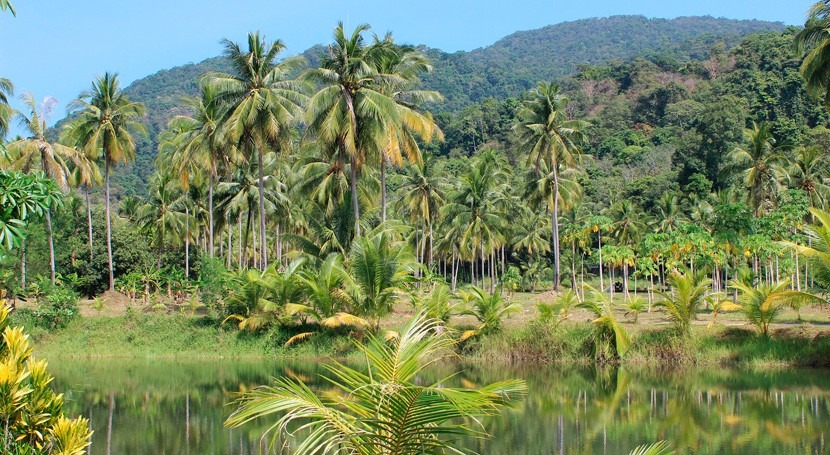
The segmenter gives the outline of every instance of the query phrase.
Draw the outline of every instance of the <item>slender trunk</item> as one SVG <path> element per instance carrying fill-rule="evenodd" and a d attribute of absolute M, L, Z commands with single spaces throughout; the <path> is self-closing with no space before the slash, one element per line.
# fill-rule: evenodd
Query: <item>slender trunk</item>
<path fill-rule="evenodd" d="M 386 186 L 386 158 L 384 155 L 381 159 L 381 216 L 382 222 L 385 222 L 387 217 L 386 208 L 387 191 Z"/>
<path fill-rule="evenodd" d="M 89 191 L 89 186 L 85 185 L 85 191 L 87 210 L 88 231 L 89 243 L 89 248 L 90 264 L 93 259 L 93 241 L 92 220 L 91 207 Z"/>
<path fill-rule="evenodd" d="M 190 268 L 189 249 L 190 245 L 189 224 L 189 207 L 185 207 L 186 209 L 186 224 L 185 247 L 185 266 L 186 278 L 188 279 L 190 278 L 189 274 Z"/>
<path fill-rule="evenodd" d="M 105 162 L 105 198 L 106 220 L 106 227 L 108 262 L 109 282 L 109 290 L 114 292 L 114 273 L 112 249 L 111 219 L 110 200 L 110 161 L 109 157 L 106 157 Z"/>
<path fill-rule="evenodd" d="M 229 220 L 228 219 L 227 228 L 228 235 L 227 240 L 228 240 L 227 245 L 226 256 L 227 264 L 227 268 L 230 269 L 233 254 L 232 235 L 233 230 Z"/>
<path fill-rule="evenodd" d="M 624 294 L 624 298 L 630 302 L 631 298 L 629 292 L 628 269 L 628 263 L 624 262 L 623 265 L 623 280 Z"/>
<path fill-rule="evenodd" d="M 560 262 L 559 227 L 558 219 L 559 211 L 559 185 L 557 165 L 555 161 L 553 165 L 554 183 L 554 195 L 552 219 L 552 231 L 554 255 L 554 277 L 553 290 L 557 291 L 559 286 L 560 276 Z"/>
<path fill-rule="evenodd" d="M 350 172 L 351 176 L 350 183 L 350 188 L 352 195 L 353 214 L 354 216 L 356 238 L 361 236 L 360 221 L 360 215 L 359 202 L 356 185 L 357 179 L 357 167 L 356 160 L 353 156 L 350 161 Z"/>
<path fill-rule="evenodd" d="M 243 238 L 242 225 L 242 215 L 240 212 L 238 219 L 238 264 L 238 269 L 242 270 L 243 252 L 243 248 L 247 247 L 246 243 L 247 239 L 246 240 L 247 234 L 247 229 L 246 234 Z"/>
<path fill-rule="evenodd" d="M 604 284 L 603 271 L 602 254 L 601 249 L 602 245 L 601 240 L 601 230 L 598 235 L 598 257 L 599 263 L 600 285 L 600 292 L 604 292 Z"/>
<path fill-rule="evenodd" d="M 281 264 L 282 260 L 283 253 L 282 250 L 281 229 L 281 225 L 278 223 L 276 227 L 276 233 L 277 241 L 276 250 L 277 258 L 277 262 Z"/>
<path fill-rule="evenodd" d="M 801 286 L 799 264 L 799 257 L 798 253 L 794 253 L 795 265 L 795 277 L 797 290 L 800 292 L 801 290 Z"/>
<path fill-rule="evenodd" d="M 26 239 L 22 237 L 21 242 L 21 290 L 25 293 L 26 289 L 27 279 L 27 269 L 26 271 L 27 260 L 26 251 L 27 253 Z"/>
<path fill-rule="evenodd" d="M 208 201 L 209 219 L 208 221 L 209 225 L 208 229 L 209 257 L 212 258 L 214 257 L 214 233 L 215 229 L 214 222 L 214 211 L 213 204 L 214 180 L 213 169 L 209 173 L 209 190 Z"/>
<path fill-rule="evenodd" d="M 433 229 L 432 222 L 430 219 L 429 226 L 429 257 L 428 261 L 430 270 L 432 269 L 434 259 L 433 244 Z"/>
<path fill-rule="evenodd" d="M 452 277 L 451 276 L 452 291 L 455 292 L 457 287 L 457 277 L 458 267 L 456 259 L 456 254 L 455 247 L 453 247 L 452 252 L 452 265 L 451 269 Z"/>
<path fill-rule="evenodd" d="M 51 219 L 51 207 L 48 207 L 46 211 L 46 215 L 45 217 L 48 236 L 49 250 L 50 256 L 49 260 L 50 270 L 50 277 L 51 283 L 54 287 L 56 280 L 55 255 L 54 244 L 54 240 L 53 229 Z"/>
<path fill-rule="evenodd" d="M 258 152 L 258 168 L 259 206 L 259 216 L 260 254 L 260 267 L 262 271 L 268 266 L 266 234 L 266 219 L 264 195 L 264 181 L 263 156 L 261 148 Z"/>

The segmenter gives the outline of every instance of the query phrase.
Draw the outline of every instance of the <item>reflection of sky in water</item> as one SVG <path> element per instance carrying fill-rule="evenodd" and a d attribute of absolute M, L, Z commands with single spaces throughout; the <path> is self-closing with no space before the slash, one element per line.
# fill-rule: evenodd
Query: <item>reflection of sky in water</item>
<path fill-rule="evenodd" d="M 830 376 L 826 370 L 804 370 L 761 373 L 723 370 L 678 372 L 671 374 L 605 370 L 577 370 L 567 367 L 536 368 L 532 370 L 470 367 L 453 379 L 454 385 L 469 387 L 514 377 L 527 379 L 531 395 L 514 410 L 508 410 L 485 423 L 494 438 L 486 442 L 466 441 L 462 444 L 483 454 L 622 454 L 643 443 L 666 439 L 684 453 L 752 454 L 827 453 L 826 439 L 830 434 Z M 324 371 L 317 362 L 279 364 L 248 361 L 145 361 L 110 359 L 93 361 L 65 360 L 50 362 L 50 370 L 56 375 L 55 386 L 66 394 L 68 413 L 90 417 L 94 431 L 91 454 L 125 454 L 256 454 L 266 422 L 235 430 L 224 429 L 222 423 L 233 407 L 227 406 L 237 393 L 268 382 L 271 377 L 285 375 L 312 382 Z M 451 374 L 455 368 L 448 365 L 435 371 L 435 378 L 419 378 L 426 383 Z"/>

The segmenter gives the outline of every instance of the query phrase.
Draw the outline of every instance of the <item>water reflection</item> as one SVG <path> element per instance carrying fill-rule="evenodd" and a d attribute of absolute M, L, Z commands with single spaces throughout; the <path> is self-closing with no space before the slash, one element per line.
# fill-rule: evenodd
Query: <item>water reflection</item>
<path fill-rule="evenodd" d="M 458 442 L 483 454 L 624 454 L 641 443 L 664 439 L 669 441 L 682 453 L 754 454 L 759 453 L 826 453 L 825 439 L 830 432 L 830 381 L 826 371 L 811 370 L 764 373 L 718 370 L 665 373 L 621 370 L 579 370 L 556 368 L 520 369 L 465 367 L 453 380 L 466 387 L 514 377 L 526 378 L 531 394 L 520 406 L 486 422 L 487 430 L 496 436 L 491 440 Z M 317 378 L 324 372 L 318 363 L 281 363 L 222 361 L 190 361 L 186 362 L 118 360 L 95 361 L 59 360 L 50 362 L 56 388 L 66 393 L 68 411 L 73 415 L 83 414 L 89 418 L 94 431 L 91 454 L 259 454 L 273 449 L 259 439 L 268 422 L 235 430 L 225 429 L 222 424 L 232 408 L 226 405 L 239 393 L 268 382 L 272 377 L 287 375 L 324 386 Z M 455 365 L 447 365 L 434 372 L 436 379 L 460 368 Z"/>

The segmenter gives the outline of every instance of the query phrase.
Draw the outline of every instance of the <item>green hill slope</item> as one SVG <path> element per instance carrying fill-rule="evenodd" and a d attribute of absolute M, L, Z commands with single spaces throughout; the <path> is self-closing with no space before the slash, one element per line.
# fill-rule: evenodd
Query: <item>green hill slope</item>
<path fill-rule="evenodd" d="M 649 55 L 681 61 L 705 59 L 714 46 L 733 47 L 743 36 L 760 31 L 783 30 L 781 22 L 744 21 L 707 17 L 688 17 L 673 19 L 649 19 L 642 16 L 616 16 L 608 18 L 595 18 L 557 24 L 535 30 L 517 32 L 502 39 L 490 46 L 467 52 L 446 53 L 436 49 L 423 48 L 433 60 L 435 71 L 423 79 L 423 87 L 439 91 L 446 96 L 446 103 L 434 107 L 435 111 L 456 112 L 465 107 L 488 98 L 503 98 L 516 95 L 534 86 L 539 80 L 556 80 L 575 73 L 581 65 L 597 64 L 615 60 L 628 61 L 640 56 Z M 124 92 L 133 100 L 144 103 L 148 111 L 147 124 L 150 136 L 139 141 L 135 163 L 119 169 L 113 178 L 116 194 L 145 193 L 147 179 L 153 171 L 152 162 L 156 155 L 156 137 L 172 116 L 183 113 L 181 97 L 196 95 L 198 78 L 209 71 L 227 71 L 229 66 L 223 57 L 215 57 L 195 64 L 189 64 L 162 71 L 133 82 Z M 311 66 L 315 66 L 324 48 L 316 45 L 304 53 Z"/>

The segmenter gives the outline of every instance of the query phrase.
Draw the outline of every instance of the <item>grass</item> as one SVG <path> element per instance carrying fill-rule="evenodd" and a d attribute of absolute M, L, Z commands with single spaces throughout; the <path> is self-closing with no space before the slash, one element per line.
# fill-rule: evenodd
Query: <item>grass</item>
<path fill-rule="evenodd" d="M 35 341 L 37 354 L 44 357 L 135 358 L 205 359 L 234 358 L 244 359 L 285 358 L 300 359 L 347 358 L 355 353 L 352 338 L 361 335 L 347 330 L 321 332 L 296 345 L 285 347 L 284 343 L 292 336 L 302 332 L 316 330 L 315 326 L 279 327 L 257 333 L 240 332 L 230 322 L 224 325 L 206 316 L 189 316 L 172 310 L 166 314 L 140 311 L 125 304 L 113 309 L 113 302 L 106 310 L 87 311 L 94 303 L 90 301 L 82 305 L 82 315 L 65 328 L 51 333 L 37 327 L 35 321 L 17 317 L 16 323 L 26 326 Z M 641 313 L 636 323 L 625 317 L 622 306 L 617 315 L 632 336 L 631 350 L 619 361 L 623 365 L 664 367 L 685 366 L 720 366 L 762 368 L 783 368 L 797 366 L 830 367 L 830 313 L 826 308 L 812 307 L 802 309 L 800 316 L 792 310 L 785 311 L 769 338 L 759 337 L 740 314 L 726 313 L 718 316 L 717 324 L 710 328 L 712 313 L 704 311 L 693 324 L 691 338 L 677 336 L 665 314 L 659 310 Z M 474 362 L 500 362 L 513 365 L 548 363 L 575 365 L 594 364 L 592 316 L 585 310 L 574 310 L 569 319 L 556 328 L 545 326 L 536 321 L 536 302 L 553 299 L 550 293 L 517 293 L 510 298 L 523 309 L 506 320 L 502 332 L 464 342 L 459 351 L 462 359 Z M 384 329 L 395 329 L 404 325 L 415 311 L 402 303 L 383 323 Z M 473 328 L 477 324 L 471 316 L 453 317 L 452 326 L 459 328 Z"/>

